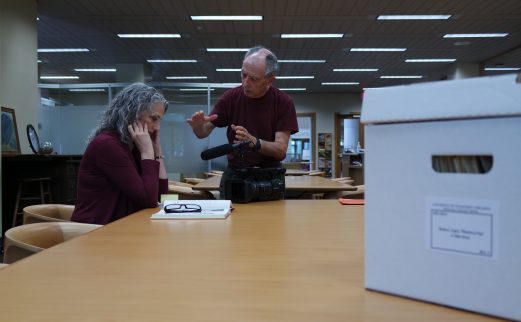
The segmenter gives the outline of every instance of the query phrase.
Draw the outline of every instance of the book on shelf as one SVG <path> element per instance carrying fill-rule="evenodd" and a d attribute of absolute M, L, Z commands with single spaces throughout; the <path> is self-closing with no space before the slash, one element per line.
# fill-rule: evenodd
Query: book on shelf
<path fill-rule="evenodd" d="M 230 200 L 165 200 L 159 211 L 151 215 L 151 219 L 226 219 L 231 212 L 232 205 Z"/>

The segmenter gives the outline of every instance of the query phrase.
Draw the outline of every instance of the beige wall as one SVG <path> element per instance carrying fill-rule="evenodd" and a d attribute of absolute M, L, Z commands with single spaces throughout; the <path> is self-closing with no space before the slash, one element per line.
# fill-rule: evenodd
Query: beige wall
<path fill-rule="evenodd" d="M 37 87 L 38 77 L 37 54 L 37 0 L 19 0 L 17 1 L 0 1 L 0 106 L 14 108 L 16 117 L 21 150 L 22 154 L 32 153 L 26 134 L 26 124 L 33 124 L 36 129 L 39 101 L 39 92 Z"/>
<path fill-rule="evenodd" d="M 360 112 L 362 103 L 359 94 L 289 94 L 293 97 L 296 107 L 297 113 L 316 113 L 316 133 L 333 133 L 333 143 L 340 139 L 334 136 L 334 127 L 335 115 L 336 113 L 345 114 L 352 112 Z M 340 174 L 335 173 L 337 158 L 333 157 L 333 176 L 340 176 Z M 333 145 L 333 154 L 334 156 L 338 153 L 336 150 L 335 145 Z M 317 137 L 315 137 L 315 145 L 317 141 Z"/>
<path fill-rule="evenodd" d="M 38 75 L 37 66 L 37 0 L 25 0 L 11 1 L 1 0 L 0 5 L 0 106 L 15 108 L 15 113 L 21 150 L 22 153 L 32 153 L 26 135 L 26 128 L 27 124 L 37 125 L 37 114 L 39 99 L 39 92 L 37 88 Z M 0 233 L 2 230 L 2 219 L 3 214 L 0 214 Z M 2 175 L 0 168 L 0 180 Z M 0 201 L 0 210 L 2 203 Z"/>

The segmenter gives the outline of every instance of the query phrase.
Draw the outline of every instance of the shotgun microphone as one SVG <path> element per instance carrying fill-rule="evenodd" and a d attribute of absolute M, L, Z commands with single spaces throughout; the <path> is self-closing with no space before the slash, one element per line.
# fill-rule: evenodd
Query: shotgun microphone
<path fill-rule="evenodd" d="M 251 141 L 244 141 L 239 143 L 233 144 L 225 144 L 214 147 L 206 150 L 201 153 L 201 156 L 202 160 L 208 160 L 223 156 L 235 150 L 243 147 L 248 145 L 252 143 Z"/>

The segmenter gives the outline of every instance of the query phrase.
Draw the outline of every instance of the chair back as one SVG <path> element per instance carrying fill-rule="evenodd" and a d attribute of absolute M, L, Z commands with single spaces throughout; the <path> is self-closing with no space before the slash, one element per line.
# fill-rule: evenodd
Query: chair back
<path fill-rule="evenodd" d="M 169 183 L 168 190 L 168 194 L 177 194 L 179 200 L 199 200 L 212 199 L 216 199 L 213 194 L 207 191 L 193 190 L 191 187 L 181 186 Z"/>
<path fill-rule="evenodd" d="M 40 222 L 13 227 L 5 232 L 4 241 L 4 263 L 10 264 L 19 260 L 73 238 L 91 231 L 100 227 L 102 225 L 87 224 L 72 222 Z"/>
<path fill-rule="evenodd" d="M 23 224 L 27 224 L 41 222 L 45 222 L 54 221 L 63 222 L 70 221 L 70 219 L 74 210 L 74 205 L 56 204 L 40 204 L 28 206 L 23 209 Z"/>

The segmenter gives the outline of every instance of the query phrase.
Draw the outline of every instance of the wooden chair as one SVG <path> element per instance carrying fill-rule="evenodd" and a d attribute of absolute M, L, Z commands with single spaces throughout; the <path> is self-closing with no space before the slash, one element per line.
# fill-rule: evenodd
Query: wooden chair
<path fill-rule="evenodd" d="M 205 180 L 207 180 L 202 178 L 189 177 L 188 178 L 184 178 L 184 180 L 186 183 L 191 184 L 193 185 L 201 182 Z"/>
<path fill-rule="evenodd" d="M 14 212 L 12 220 L 12 227 L 16 227 L 17 223 L 18 216 L 23 214 L 22 207 L 38 203 L 43 204 L 47 202 L 51 204 L 53 199 L 51 189 L 51 177 L 43 177 L 41 178 L 30 178 L 20 179 L 18 183 L 18 187 L 15 201 L 15 205 Z"/>
<path fill-rule="evenodd" d="M 4 249 L 4 263 L 10 264 L 24 258 L 73 238 L 89 232 L 102 226 L 101 225 L 87 224 L 72 222 L 40 222 L 11 228 L 5 232 Z"/>
<path fill-rule="evenodd" d="M 190 188 L 194 185 L 189 183 L 177 181 L 171 180 L 169 180 L 168 182 L 169 186 L 172 185 L 186 187 Z"/>
<path fill-rule="evenodd" d="M 73 212 L 75 207 L 73 205 L 57 204 L 40 204 L 38 205 L 34 205 L 28 206 L 23 208 L 23 224 L 28 224 L 40 222 L 45 222 L 54 221 L 63 222 L 70 221 Z"/>
<path fill-rule="evenodd" d="M 337 178 L 331 178 L 331 180 L 335 181 L 339 181 L 352 180 L 352 178 L 350 177 L 341 177 Z"/>
<path fill-rule="evenodd" d="M 168 190 L 168 194 L 177 194 L 180 201 L 181 200 L 197 200 L 216 199 L 213 194 L 207 191 L 202 191 L 194 190 L 190 187 L 173 184 L 169 183 Z"/>
<path fill-rule="evenodd" d="M 364 185 L 360 185 L 358 186 L 354 186 L 358 189 L 357 190 L 351 191 L 342 191 L 326 193 L 324 194 L 323 199 L 336 199 L 340 198 L 357 199 L 364 199 L 365 193 L 365 187 Z"/>

